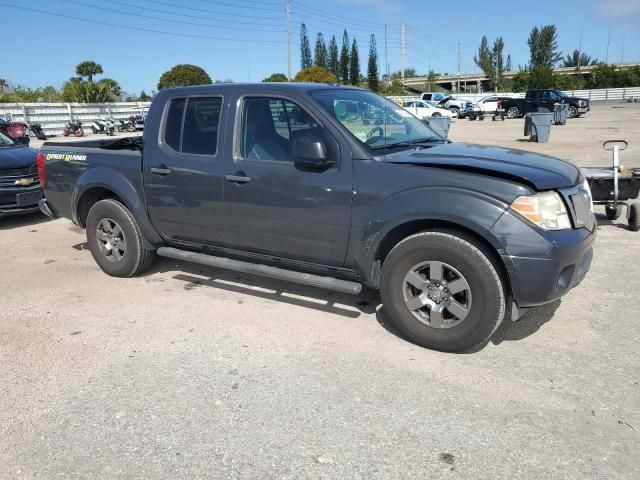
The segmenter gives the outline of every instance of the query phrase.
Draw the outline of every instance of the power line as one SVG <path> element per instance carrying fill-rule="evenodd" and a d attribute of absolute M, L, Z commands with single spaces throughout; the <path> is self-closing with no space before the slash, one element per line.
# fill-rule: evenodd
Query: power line
<path fill-rule="evenodd" d="M 380 27 L 384 30 L 384 23 L 378 22 L 365 21 L 361 19 L 339 15 L 327 14 L 325 10 L 318 9 L 307 5 L 303 3 L 299 0 L 295 6 L 304 10 L 313 12 L 317 12 L 316 15 L 328 17 L 331 19 L 341 19 L 356 25 L 374 25 Z"/>
<path fill-rule="evenodd" d="M 0 2 L 0 6 L 3 6 L 19 10 L 32 12 L 55 17 L 69 19 L 89 23 L 108 26 L 128 30 L 135 30 L 150 33 L 187 38 L 196 38 L 212 40 L 239 42 L 281 44 L 286 42 L 280 40 L 265 40 L 255 39 L 237 38 L 219 37 L 206 35 L 179 33 L 181 32 L 170 32 L 161 30 L 144 28 L 142 27 L 129 26 L 91 19 L 58 13 L 37 9 L 9 4 L 4 2 Z"/>
<path fill-rule="evenodd" d="M 68 3 L 109 12 L 133 16 L 142 18 L 146 18 L 159 21 L 184 24 L 216 29 L 227 29 L 260 32 L 281 33 L 285 30 L 272 30 L 258 29 L 251 27 L 224 26 L 207 24 L 173 19 L 164 18 L 142 14 L 140 14 L 93 5 L 87 4 L 86 3 L 74 0 L 60 0 L 67 3 Z"/>
<path fill-rule="evenodd" d="M 222 19 L 215 17 L 200 15 L 192 15 L 180 13 L 148 7 L 136 5 L 118 0 L 105 0 L 110 3 L 128 7 L 140 9 L 144 11 L 159 13 L 187 18 L 191 18 L 201 20 L 211 20 L 216 22 L 229 23 L 237 25 L 237 20 Z M 244 20 L 241 22 L 245 25 L 268 26 L 273 26 L 273 23 L 265 23 L 249 22 Z"/>
<path fill-rule="evenodd" d="M 158 0 L 143 0 L 150 3 L 158 4 L 192 11 L 211 13 L 215 13 L 216 15 L 229 16 L 244 18 L 255 18 L 255 15 L 248 15 L 236 14 L 224 13 L 217 10 L 205 9 L 198 8 L 194 7 L 188 7 L 186 6 Z M 264 20 L 277 20 L 281 22 L 282 18 L 270 17 L 260 17 Z M 261 10 L 261 8 L 257 7 L 250 7 L 257 10 Z"/>
<path fill-rule="evenodd" d="M 268 3 L 262 1 L 242 0 L 237 0 L 238 2 L 253 4 L 249 6 L 241 5 L 237 3 L 232 3 L 222 2 L 215 0 L 197 0 L 201 2 L 212 5 L 216 5 L 247 8 L 255 9 L 259 9 L 253 5 L 264 5 Z M 282 8 L 258 8 L 261 10 L 268 11 L 281 12 Z"/>

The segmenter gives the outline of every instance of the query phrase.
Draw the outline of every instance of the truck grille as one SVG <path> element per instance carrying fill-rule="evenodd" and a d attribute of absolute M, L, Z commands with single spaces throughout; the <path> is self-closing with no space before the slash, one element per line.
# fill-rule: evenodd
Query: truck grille
<path fill-rule="evenodd" d="M 580 228 L 584 227 L 591 231 L 592 231 L 596 224 L 594 212 L 592 210 L 592 200 L 588 190 L 580 185 L 568 189 L 562 190 L 562 194 L 569 208 L 570 214 L 575 228 Z"/>
<path fill-rule="evenodd" d="M 39 178 L 37 173 L 29 173 L 22 175 L 5 175 L 6 171 L 0 171 L 0 188 L 6 189 L 9 188 L 16 188 L 16 189 L 34 186 L 39 184 Z"/>

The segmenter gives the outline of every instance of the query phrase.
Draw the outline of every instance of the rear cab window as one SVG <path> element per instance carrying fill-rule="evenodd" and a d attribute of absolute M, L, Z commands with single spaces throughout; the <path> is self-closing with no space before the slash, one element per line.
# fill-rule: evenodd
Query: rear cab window
<path fill-rule="evenodd" d="M 222 104 L 222 98 L 218 96 L 202 96 L 200 97 L 181 97 L 171 99 L 166 110 L 162 139 L 165 145 L 176 152 L 185 154 L 206 155 L 216 155 L 218 143 L 218 134 L 220 122 L 220 115 Z"/>

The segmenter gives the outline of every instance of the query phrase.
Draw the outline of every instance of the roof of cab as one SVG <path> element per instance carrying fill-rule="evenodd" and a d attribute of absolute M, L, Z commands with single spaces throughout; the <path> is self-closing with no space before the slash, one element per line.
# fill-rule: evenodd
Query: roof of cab
<path fill-rule="evenodd" d="M 361 88 L 336 84 L 314 83 L 284 82 L 263 82 L 259 83 L 229 83 L 179 87 L 163 90 L 158 93 L 183 94 L 190 95 L 194 93 L 208 91 L 206 92 L 217 91 L 235 90 L 248 91 L 259 91 L 263 90 L 274 91 L 280 90 L 285 91 L 307 91 L 338 88 L 343 89 L 363 90 Z"/>

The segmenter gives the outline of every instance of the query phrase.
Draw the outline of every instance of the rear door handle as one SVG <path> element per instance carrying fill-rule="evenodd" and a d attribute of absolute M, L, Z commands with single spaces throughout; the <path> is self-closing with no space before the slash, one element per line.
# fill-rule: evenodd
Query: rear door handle
<path fill-rule="evenodd" d="M 151 173 L 153 173 L 159 175 L 168 175 L 172 173 L 172 170 L 163 165 L 164 166 L 158 167 L 154 167 L 150 168 Z"/>
<path fill-rule="evenodd" d="M 226 180 L 236 183 L 246 183 L 251 182 L 252 178 L 248 176 L 245 176 L 243 172 L 238 172 L 238 174 L 230 175 L 226 175 Z"/>

